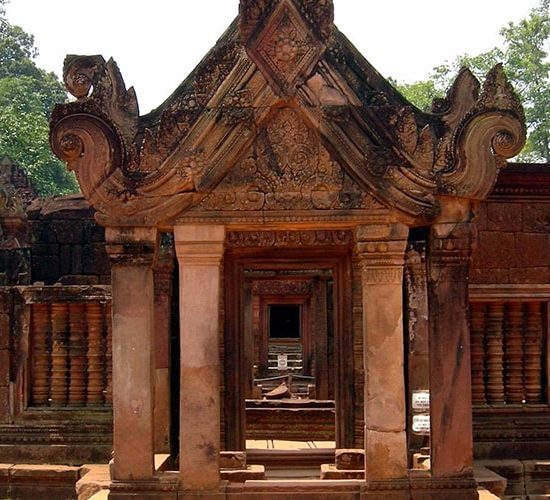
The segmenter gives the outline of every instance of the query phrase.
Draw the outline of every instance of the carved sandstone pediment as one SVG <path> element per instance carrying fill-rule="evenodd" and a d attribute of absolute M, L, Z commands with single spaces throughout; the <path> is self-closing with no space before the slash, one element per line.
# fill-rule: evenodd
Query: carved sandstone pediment
<path fill-rule="evenodd" d="M 426 224 L 438 217 L 440 196 L 482 199 L 489 194 L 506 159 L 518 154 L 525 141 L 524 113 L 500 66 L 493 69 L 482 87 L 468 70 L 462 72 L 444 102 L 440 102 L 433 113 L 422 113 L 405 100 L 361 55 L 334 26 L 332 0 L 241 0 L 239 17 L 189 78 L 157 110 L 140 117 L 134 89 L 127 90 L 115 62 L 98 57 L 68 56 L 65 67 L 65 83 L 77 101 L 56 107 L 52 120 L 51 138 L 53 150 L 76 172 L 84 194 L 107 224 L 165 224 L 192 211 L 345 210 L 386 207 L 411 224 Z"/>
<path fill-rule="evenodd" d="M 363 190 L 359 186 L 331 156 L 321 142 L 316 131 L 308 126 L 301 117 L 299 112 L 291 108 L 282 108 L 275 112 L 273 117 L 260 131 L 248 153 L 228 174 L 220 184 L 195 209 L 199 211 L 226 211 L 251 212 L 264 211 L 329 210 L 380 209 L 384 207 Z"/>

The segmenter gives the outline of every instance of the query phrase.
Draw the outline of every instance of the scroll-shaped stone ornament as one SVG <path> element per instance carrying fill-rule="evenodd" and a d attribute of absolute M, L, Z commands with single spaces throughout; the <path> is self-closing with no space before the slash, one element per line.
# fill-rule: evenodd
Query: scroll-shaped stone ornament
<path fill-rule="evenodd" d="M 492 69 L 488 75 L 479 98 L 471 110 L 466 113 L 457 127 L 453 132 L 453 149 L 449 158 L 449 166 L 441 174 L 441 190 L 453 195 L 473 199 L 485 199 L 493 188 L 500 169 L 505 166 L 505 161 L 519 154 L 525 143 L 526 135 L 524 112 L 519 99 L 515 93 L 504 72 L 503 67 L 499 64 Z M 462 85 L 472 85 L 468 82 Z"/>
<path fill-rule="evenodd" d="M 136 138 L 139 127 L 139 114 L 137 100 L 133 89 L 126 90 L 124 82 L 116 64 L 112 59 L 107 62 L 100 56 L 68 56 L 65 62 L 64 77 L 67 88 L 76 98 L 75 102 L 56 106 L 52 116 L 50 138 L 52 149 L 57 156 L 68 164 L 69 169 L 75 171 L 83 194 L 102 216 L 118 220 L 130 220 L 135 223 L 153 223 L 162 218 L 169 218 L 187 204 L 187 194 L 194 191 L 193 175 L 179 176 L 173 171 L 160 170 L 147 174 L 140 172 Z"/>

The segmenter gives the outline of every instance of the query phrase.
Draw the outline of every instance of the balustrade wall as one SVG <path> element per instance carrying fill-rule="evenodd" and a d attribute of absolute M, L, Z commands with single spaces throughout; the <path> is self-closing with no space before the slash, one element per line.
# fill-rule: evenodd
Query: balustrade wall
<path fill-rule="evenodd" d="M 107 406 L 112 404 L 111 377 L 111 336 L 110 303 L 102 303 L 96 300 L 70 302 L 44 302 L 31 304 L 30 351 L 30 406 L 73 407 L 88 407 Z"/>
<path fill-rule="evenodd" d="M 544 317 L 547 309 L 547 303 L 539 301 L 526 302 L 509 300 L 505 301 L 475 302 L 471 303 L 472 399 L 474 405 L 534 405 L 547 403 L 546 379 L 547 337 Z"/>

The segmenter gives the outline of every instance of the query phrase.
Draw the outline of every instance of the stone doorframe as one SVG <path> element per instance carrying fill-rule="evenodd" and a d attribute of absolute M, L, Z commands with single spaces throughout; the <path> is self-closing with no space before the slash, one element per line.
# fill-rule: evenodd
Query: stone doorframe
<path fill-rule="evenodd" d="M 225 411 L 226 416 L 225 443 L 227 449 L 240 450 L 246 449 L 245 438 L 245 405 L 244 390 L 247 374 L 244 370 L 244 340 L 240 334 L 243 329 L 244 318 L 242 312 L 244 275 L 245 269 L 332 269 L 334 282 L 335 324 L 334 340 L 335 366 L 336 434 L 337 447 L 346 448 L 354 447 L 354 394 L 346 388 L 353 387 L 353 361 L 346 357 L 346 346 L 353 346 L 353 337 L 351 323 L 352 308 L 351 285 L 351 250 L 348 244 L 343 246 L 275 249 L 257 248 L 235 248 L 228 250 L 225 261 L 226 297 L 225 304 L 226 320 L 225 339 L 225 353 L 226 379 L 233 389 L 229 394 L 226 390 Z M 336 303 L 342 307 L 339 312 Z"/>

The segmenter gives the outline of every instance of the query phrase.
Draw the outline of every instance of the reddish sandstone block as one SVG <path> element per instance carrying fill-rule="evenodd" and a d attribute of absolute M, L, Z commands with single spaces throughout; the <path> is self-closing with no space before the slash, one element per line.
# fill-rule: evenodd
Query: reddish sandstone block
<path fill-rule="evenodd" d="M 338 449 L 335 453 L 335 462 L 337 470 L 364 470 L 365 466 L 365 454 L 364 450 L 354 449 Z"/>
<path fill-rule="evenodd" d="M 6 314 L 0 314 L 0 349 L 9 349 L 10 329 L 10 317 Z"/>
<path fill-rule="evenodd" d="M 491 231 L 521 232 L 523 223 L 522 216 L 522 203 L 487 203 L 487 229 Z"/>
<path fill-rule="evenodd" d="M 505 284 L 510 283 L 510 269 L 497 269 L 475 268 L 470 269 L 470 283 L 475 284 Z"/>
<path fill-rule="evenodd" d="M 336 465 L 330 464 L 321 464 L 321 480 L 364 480 L 365 476 L 365 472 L 363 469 L 353 470 L 338 470 Z"/>
<path fill-rule="evenodd" d="M 495 232 L 486 232 L 484 231 L 479 233 L 479 243 L 478 254 L 476 260 L 479 264 L 477 267 L 484 269 L 503 269 L 513 267 L 514 259 L 514 247 L 516 242 L 513 233 Z"/>
<path fill-rule="evenodd" d="M 247 464 L 247 458 L 245 452 L 220 452 L 220 469 L 245 469 Z"/>
<path fill-rule="evenodd" d="M 535 204 L 528 204 L 524 205 L 524 209 L 523 232 L 545 233 L 548 234 L 550 231 L 550 204 Z"/>
<path fill-rule="evenodd" d="M 522 267 L 544 267 L 550 265 L 550 243 L 548 235 L 544 234 L 528 233 L 517 233 L 515 236 L 515 248 L 514 263 L 513 267 L 521 268 Z"/>
<path fill-rule="evenodd" d="M 8 387 L 10 380 L 10 351 L 6 349 L 0 349 L 0 387 Z"/>
<path fill-rule="evenodd" d="M 525 476 L 526 492 L 529 498 L 534 498 L 530 495 L 547 494 L 550 492 L 550 461 L 527 460 L 529 461 L 524 461 L 525 471 Z"/>
<path fill-rule="evenodd" d="M 261 480 L 265 480 L 265 467 L 261 465 L 250 465 L 245 468 L 241 470 L 237 469 L 229 469 L 221 471 L 220 475 L 222 480 L 225 480 L 234 483 L 243 483 L 247 481 Z"/>
<path fill-rule="evenodd" d="M 474 214 L 472 222 L 474 227 L 474 231 L 482 231 L 487 229 L 487 208 L 488 202 L 484 202 L 477 205 L 474 209 Z"/>
<path fill-rule="evenodd" d="M 532 267 L 534 268 L 510 269 L 510 276 L 509 283 L 514 284 L 544 284 L 550 282 L 550 267 Z"/>

